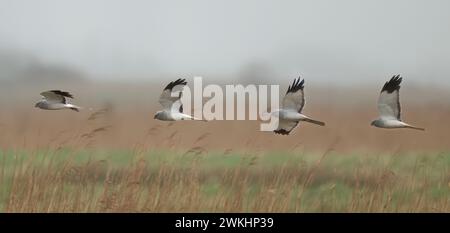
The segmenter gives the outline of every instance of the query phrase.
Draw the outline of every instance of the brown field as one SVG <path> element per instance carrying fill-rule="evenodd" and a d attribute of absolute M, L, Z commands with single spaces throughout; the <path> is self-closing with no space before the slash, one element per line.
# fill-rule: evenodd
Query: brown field
<path fill-rule="evenodd" d="M 85 108 L 79 113 L 68 111 L 42 111 L 33 107 L 35 102 L 40 99 L 39 92 L 53 87 L 49 86 L 36 86 L 20 89 L 3 98 L 2 110 L 0 114 L 0 147 L 5 148 L 48 148 L 67 147 L 84 148 L 87 144 L 91 146 L 113 148 L 174 148 L 187 149 L 199 145 L 206 149 L 217 150 L 235 149 L 270 150 L 287 149 L 297 147 L 322 152 L 332 147 L 339 152 L 372 151 L 392 152 L 407 151 L 445 151 L 450 149 L 450 142 L 447 136 L 450 126 L 445 120 L 450 118 L 450 94 L 443 90 L 402 89 L 402 118 L 407 122 L 426 128 L 426 132 L 417 132 L 413 130 L 381 130 L 370 126 L 370 122 L 377 117 L 376 102 L 379 91 L 366 88 L 338 88 L 327 90 L 307 89 L 305 114 L 327 122 L 326 128 L 308 124 L 301 124 L 290 136 L 284 137 L 268 132 L 259 132 L 259 121 L 235 121 L 183 122 L 170 123 L 153 120 L 153 114 L 159 107 L 157 102 L 160 92 L 160 87 L 152 83 L 140 85 L 134 84 L 109 84 L 97 83 L 77 87 L 69 86 L 65 89 L 74 92 L 76 98 L 73 102 Z M 95 137 L 79 137 L 93 130 L 107 126 L 107 130 L 97 133 Z M 101 113 L 105 108 L 111 108 L 109 112 Z M 196 140 L 203 135 L 201 143 Z M 280 87 L 280 92 L 284 93 L 284 88 Z"/>
<path fill-rule="evenodd" d="M 376 116 L 376 101 L 378 89 L 349 87 L 324 90 L 311 88 L 306 90 L 307 100 L 305 114 L 326 122 L 326 128 L 303 123 L 288 137 L 260 131 L 258 121 L 162 122 L 153 119 L 154 112 L 158 109 L 157 100 L 161 84 L 114 84 L 95 83 L 82 86 L 58 86 L 74 93 L 76 98 L 73 102 L 86 108 L 79 113 L 68 111 L 44 111 L 33 108 L 41 90 L 53 88 L 49 86 L 28 86 L 21 88 L 3 89 L 0 116 L 0 141 L 2 166 L 0 170 L 0 212 L 169 212 L 173 211 L 192 212 L 394 212 L 450 212 L 450 141 L 447 135 L 450 130 L 450 96 L 445 90 L 420 88 L 402 88 L 403 119 L 407 122 L 426 128 L 425 132 L 410 130 L 382 130 L 371 127 L 370 123 Z"/>

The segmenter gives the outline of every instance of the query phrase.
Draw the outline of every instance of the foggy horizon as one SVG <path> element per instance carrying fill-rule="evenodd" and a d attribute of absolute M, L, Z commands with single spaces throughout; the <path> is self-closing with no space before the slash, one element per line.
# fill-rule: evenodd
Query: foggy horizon
<path fill-rule="evenodd" d="M 52 67 L 71 77 L 82 77 L 88 80 L 123 81 L 137 81 L 167 78 L 200 76 L 213 80 L 247 80 L 253 78 L 262 82 L 269 80 L 289 81 L 299 75 L 318 83 L 351 85 L 380 84 L 395 74 L 400 74 L 410 83 L 449 86 L 450 67 L 446 64 L 450 59 L 450 16 L 447 12 L 450 1 L 338 1 L 286 1 L 281 4 L 274 1 L 232 1 L 222 2 L 200 1 L 126 1 L 57 1 L 53 0 L 33 1 L 0 1 L 0 66 L 2 70 L 0 80 L 14 79 L 16 71 L 29 66 Z"/>

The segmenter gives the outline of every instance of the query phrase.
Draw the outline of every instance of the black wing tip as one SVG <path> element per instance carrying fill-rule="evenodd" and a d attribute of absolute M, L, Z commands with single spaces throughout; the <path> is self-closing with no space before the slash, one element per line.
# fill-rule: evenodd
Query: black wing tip
<path fill-rule="evenodd" d="M 388 91 L 386 92 L 391 93 L 395 91 L 400 89 L 400 85 L 402 81 L 402 77 L 399 75 L 394 75 L 390 80 L 385 83 L 381 91 L 381 92 Z"/>
<path fill-rule="evenodd" d="M 51 92 L 55 94 L 70 98 L 74 98 L 73 95 L 68 92 L 59 90 L 52 90 L 48 91 Z"/>
<path fill-rule="evenodd" d="M 289 86 L 287 92 L 285 93 L 293 92 L 297 92 L 299 90 L 303 90 L 304 88 L 304 82 L 305 80 L 303 78 L 299 77 L 297 78 L 293 81 L 292 85 Z"/>
<path fill-rule="evenodd" d="M 284 129 L 280 129 L 278 130 L 274 130 L 274 133 L 284 135 L 289 135 L 290 131 L 288 131 Z"/>
<path fill-rule="evenodd" d="M 182 79 L 180 78 L 175 81 L 170 82 L 164 89 L 165 90 L 172 90 L 175 86 L 180 85 L 187 85 L 187 83 L 186 79 Z"/>

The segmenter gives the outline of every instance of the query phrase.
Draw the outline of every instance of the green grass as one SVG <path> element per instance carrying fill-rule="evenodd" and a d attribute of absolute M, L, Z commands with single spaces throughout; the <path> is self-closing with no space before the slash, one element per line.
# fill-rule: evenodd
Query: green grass
<path fill-rule="evenodd" d="M 408 154 L 378 154 L 371 155 L 349 154 L 344 155 L 331 152 L 324 155 L 320 154 L 296 152 L 278 152 L 274 151 L 263 153 L 241 152 L 207 152 L 199 150 L 185 151 L 165 151 L 155 150 L 143 152 L 134 151 L 80 150 L 61 149 L 57 151 L 0 151 L 0 212 L 205 212 L 393 212 L 450 212 L 450 153 Z"/>

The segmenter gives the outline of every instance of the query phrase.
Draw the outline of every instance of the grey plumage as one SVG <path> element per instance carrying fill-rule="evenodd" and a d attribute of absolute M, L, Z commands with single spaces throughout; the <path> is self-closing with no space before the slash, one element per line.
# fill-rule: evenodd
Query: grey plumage
<path fill-rule="evenodd" d="M 161 95 L 160 94 L 159 103 L 163 106 L 163 110 L 159 111 L 154 115 L 154 119 L 165 121 L 191 120 L 200 120 L 193 117 L 183 113 L 183 106 L 181 102 L 182 91 L 175 95 L 172 94 L 173 90 L 176 86 L 183 86 L 187 85 L 186 79 L 178 79 L 169 83 L 164 89 Z"/>
<path fill-rule="evenodd" d="M 80 107 L 77 106 L 69 103 L 68 102 L 66 98 L 74 98 L 73 95 L 68 92 L 63 91 L 59 90 L 49 90 L 51 91 L 46 91 L 41 93 L 41 94 L 44 98 L 35 104 L 35 107 L 46 110 L 53 110 L 70 109 L 78 112 L 80 108 Z"/>
<path fill-rule="evenodd" d="M 395 128 L 407 128 L 421 130 L 425 129 L 413 126 L 401 121 L 401 109 L 399 92 L 400 90 L 400 85 L 402 81 L 402 77 L 399 75 L 394 75 L 389 81 L 385 83 L 381 90 L 380 95 L 378 100 L 378 104 L 379 118 L 373 121 L 372 121 L 371 125 L 380 128 L 394 129 Z"/>
<path fill-rule="evenodd" d="M 273 133 L 284 135 L 289 135 L 292 130 L 297 126 L 300 121 L 304 121 L 322 126 L 326 124 L 320 121 L 314 120 L 302 114 L 301 114 L 305 104 L 304 91 L 304 85 L 305 81 L 299 77 L 293 81 L 292 85 L 289 86 L 285 95 L 282 102 L 282 109 L 273 112 L 272 114 L 276 114 L 279 120 L 279 124 L 278 128 Z"/>

